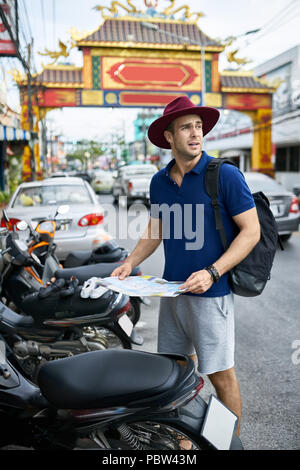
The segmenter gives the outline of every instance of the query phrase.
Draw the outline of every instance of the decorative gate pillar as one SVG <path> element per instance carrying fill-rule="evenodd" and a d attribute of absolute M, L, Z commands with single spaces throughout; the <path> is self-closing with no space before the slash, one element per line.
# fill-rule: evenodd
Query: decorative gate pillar
<path fill-rule="evenodd" d="M 258 109 L 255 113 L 253 124 L 253 132 L 252 157 L 252 171 L 261 171 L 274 177 L 274 168 L 272 160 L 272 109 Z"/>

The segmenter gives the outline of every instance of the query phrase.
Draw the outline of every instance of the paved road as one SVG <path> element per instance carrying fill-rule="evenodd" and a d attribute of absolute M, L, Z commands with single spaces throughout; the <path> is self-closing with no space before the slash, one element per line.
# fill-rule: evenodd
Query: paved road
<path fill-rule="evenodd" d="M 235 296 L 236 316 L 236 367 L 243 399 L 243 414 L 241 430 L 241 437 L 246 450 L 294 450 L 300 448 L 300 290 L 299 282 L 300 276 L 300 233 L 296 232 L 289 243 L 285 243 L 285 252 L 277 251 L 271 278 L 262 296 L 249 299 Z M 156 339 L 159 299 L 152 298 L 150 307 L 143 306 L 141 320 L 137 326 L 138 332 L 144 336 L 144 346 L 135 348 L 156 352 Z M 143 273 L 161 276 L 163 269 L 164 257 L 161 245 L 156 252 L 141 265 Z M 205 399 L 214 391 L 207 377 L 204 376 L 205 386 L 201 393 Z M 137 241 L 129 238 L 118 240 L 122 246 L 132 250 Z M 108 203 L 112 202 L 111 196 L 100 196 L 101 202 Z M 147 212 L 144 211 L 142 224 L 147 220 Z"/>
<path fill-rule="evenodd" d="M 273 267 L 272 278 L 261 296 L 249 299 L 235 296 L 236 320 L 236 367 L 243 399 L 243 413 L 241 435 L 245 448 L 258 450 L 267 449 L 288 450 L 300 448 L 300 290 L 299 282 L 300 276 L 300 234 L 298 231 L 285 246 L 285 251 L 278 250 Z M 146 341 L 139 349 L 156 352 L 157 317 L 159 300 L 152 298 L 150 307 L 142 307 L 141 322 L 136 326 Z M 156 252 L 141 265 L 144 274 L 162 275 L 164 257 L 161 245 Z M 136 245 L 136 239 L 119 240 L 121 245 L 131 249 Z M 206 399 L 213 390 L 208 379 L 204 377 L 206 384 L 203 392 Z M 101 202 L 110 202 L 110 196 L 100 196 Z M 299 354 L 292 346 L 298 344 Z M 148 214 L 144 213 L 145 221 Z"/>

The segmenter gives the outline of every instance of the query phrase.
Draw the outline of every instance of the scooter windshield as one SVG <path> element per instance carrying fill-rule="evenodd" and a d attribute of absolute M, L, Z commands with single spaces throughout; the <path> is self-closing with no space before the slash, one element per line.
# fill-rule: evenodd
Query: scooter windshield
<path fill-rule="evenodd" d="M 55 233 L 56 226 L 56 222 L 54 221 L 45 221 L 38 224 L 35 230 L 39 233 L 42 234 L 48 234 L 52 239 Z"/>

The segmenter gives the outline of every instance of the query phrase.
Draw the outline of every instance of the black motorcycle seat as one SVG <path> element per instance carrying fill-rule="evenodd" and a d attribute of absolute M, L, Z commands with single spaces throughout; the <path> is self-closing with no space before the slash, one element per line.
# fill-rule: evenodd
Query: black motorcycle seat
<path fill-rule="evenodd" d="M 118 262 L 123 259 L 126 258 L 126 251 L 120 248 L 108 253 L 101 253 L 93 252 L 93 253 L 91 257 L 91 263 L 111 263 Z"/>
<path fill-rule="evenodd" d="M 62 297 L 60 292 L 55 292 L 47 297 L 43 298 L 39 298 L 39 293 L 37 292 L 28 294 L 23 300 L 21 307 L 26 314 L 31 315 L 35 320 L 36 324 L 43 324 L 44 320 L 52 319 L 75 318 L 83 317 L 87 315 L 100 315 L 101 313 L 105 316 L 112 302 L 117 296 L 117 294 L 110 290 L 104 293 L 100 298 L 94 299 L 86 298 L 88 299 L 81 298 L 80 294 L 82 287 L 78 286 L 72 296 Z"/>
<path fill-rule="evenodd" d="M 92 277 L 99 277 L 103 278 L 105 277 L 109 277 L 115 268 L 119 267 L 123 263 L 119 262 L 114 263 L 102 263 L 84 266 L 75 267 L 69 268 L 57 269 L 53 275 L 57 278 L 70 279 L 73 275 L 79 280 L 80 284 Z M 139 268 L 134 268 L 131 275 L 136 275 L 140 274 Z"/>
<path fill-rule="evenodd" d="M 6 331 L 12 329 L 29 328 L 34 325 L 34 320 L 31 316 L 27 315 L 26 316 L 18 314 L 7 307 L 3 304 L 1 304 L 0 311 L 0 331 L 2 329 Z"/>
<path fill-rule="evenodd" d="M 69 253 L 69 254 L 64 262 L 64 266 L 65 268 L 78 267 L 86 264 L 91 257 L 94 251 L 90 250 L 81 250 L 83 251 L 78 251 Z"/>
<path fill-rule="evenodd" d="M 113 250 L 106 253 L 101 251 L 100 249 L 93 251 L 92 250 L 86 251 L 78 251 L 72 252 L 68 255 L 63 264 L 65 268 L 77 267 L 85 265 L 95 264 L 102 263 L 112 263 L 117 262 L 124 259 L 128 253 L 125 249 L 118 247 Z"/>
<path fill-rule="evenodd" d="M 49 362 L 42 366 L 38 375 L 38 384 L 44 397 L 54 406 L 61 409 L 87 409 L 127 405 L 133 401 L 155 397 L 160 394 L 174 388 L 181 374 L 181 366 L 173 359 L 162 355 L 140 351 L 124 350 L 104 350 L 85 353 L 71 357 Z"/>

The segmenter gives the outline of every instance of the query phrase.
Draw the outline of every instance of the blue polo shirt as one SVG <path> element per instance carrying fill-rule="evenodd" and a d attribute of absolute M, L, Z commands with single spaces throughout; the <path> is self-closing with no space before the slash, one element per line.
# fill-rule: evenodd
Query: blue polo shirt
<path fill-rule="evenodd" d="M 224 252 L 220 236 L 216 229 L 214 214 L 210 198 L 205 191 L 204 177 L 207 164 L 213 158 L 203 151 L 200 160 L 192 170 L 185 174 L 180 188 L 170 176 L 170 170 L 175 163 L 175 159 L 169 162 L 166 168 L 160 170 L 153 176 L 150 187 L 151 217 L 160 217 L 162 221 L 165 258 L 165 264 L 163 276 L 167 281 L 185 281 L 193 272 L 198 271 L 214 263 Z M 223 164 L 220 171 L 219 194 L 218 198 L 224 226 L 229 245 L 236 234 L 235 227 L 232 217 L 255 207 L 254 201 L 251 193 L 240 170 L 233 165 Z M 186 294 L 210 297 L 215 297 L 230 294 L 230 289 L 227 272 L 209 290 L 202 294 Z"/>

